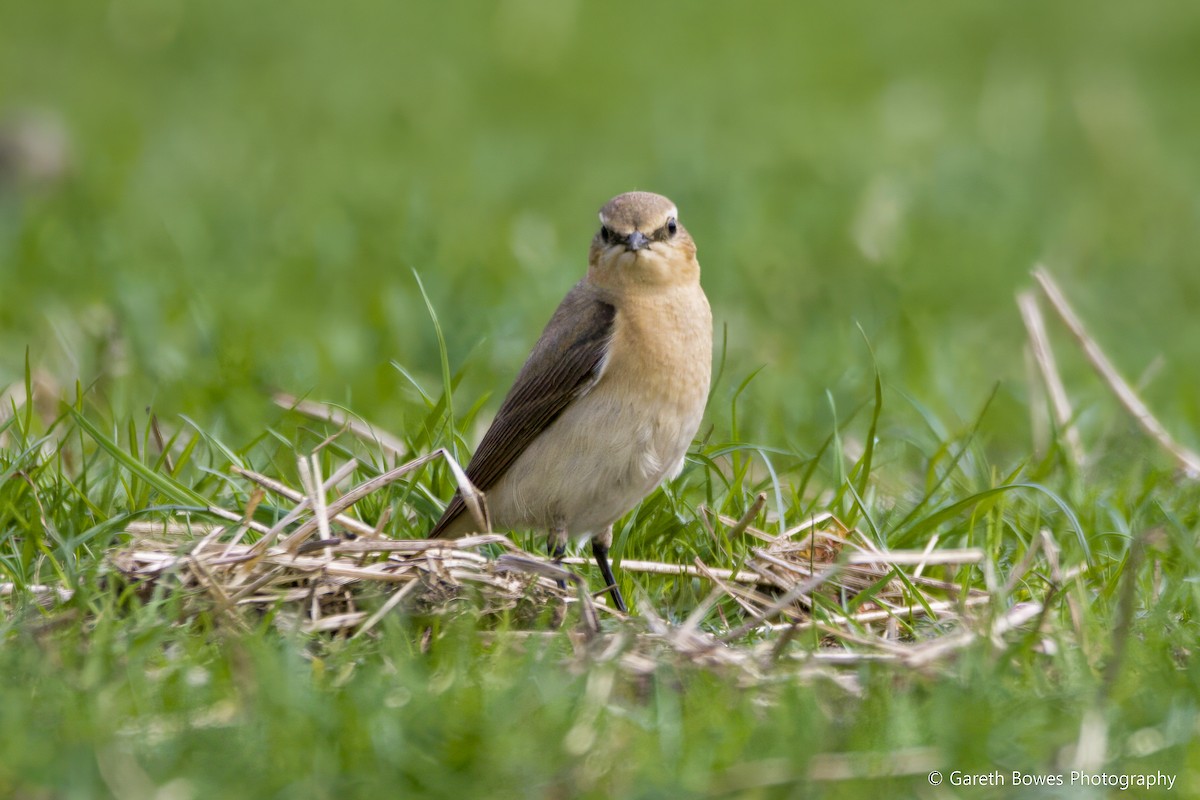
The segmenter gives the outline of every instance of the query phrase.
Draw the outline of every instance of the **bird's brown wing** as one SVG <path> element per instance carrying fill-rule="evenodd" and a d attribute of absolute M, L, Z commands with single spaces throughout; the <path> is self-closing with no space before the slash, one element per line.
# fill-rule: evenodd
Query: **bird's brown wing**
<path fill-rule="evenodd" d="M 587 392 L 600 377 L 611 338 L 616 312 L 615 307 L 603 300 L 585 281 L 581 281 L 566 296 L 552 317 L 519 373 L 466 470 L 467 476 L 476 487 L 486 493 L 522 452 L 575 400 Z M 444 513 L 429 534 L 433 538 L 445 535 L 452 524 L 467 508 L 457 491 Z"/>

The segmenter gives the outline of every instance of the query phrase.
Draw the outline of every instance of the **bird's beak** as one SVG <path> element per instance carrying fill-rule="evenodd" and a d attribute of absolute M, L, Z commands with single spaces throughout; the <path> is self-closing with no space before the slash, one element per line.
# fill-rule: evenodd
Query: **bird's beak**
<path fill-rule="evenodd" d="M 626 237 L 626 245 L 627 249 L 634 252 L 649 247 L 650 242 L 645 235 L 640 232 L 635 230 Z"/>

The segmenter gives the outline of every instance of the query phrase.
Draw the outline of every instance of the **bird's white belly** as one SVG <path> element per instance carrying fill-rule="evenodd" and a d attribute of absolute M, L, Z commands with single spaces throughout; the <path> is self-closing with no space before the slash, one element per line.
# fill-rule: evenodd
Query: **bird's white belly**
<path fill-rule="evenodd" d="M 697 397 L 653 396 L 613 390 L 609 382 L 602 380 L 592 391 L 572 404 L 514 463 L 488 494 L 489 509 L 496 528 L 552 528 L 563 524 L 572 535 L 582 537 L 602 531 L 648 495 L 664 478 L 678 474 L 703 412 L 704 393 Z"/>

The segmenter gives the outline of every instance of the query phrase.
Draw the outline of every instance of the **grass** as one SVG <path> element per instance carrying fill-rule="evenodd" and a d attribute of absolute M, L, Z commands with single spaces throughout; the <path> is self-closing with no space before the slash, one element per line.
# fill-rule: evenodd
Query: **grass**
<path fill-rule="evenodd" d="M 1104 796 L 1104 790 L 1013 788 L 1012 773 L 1067 776 L 1080 763 L 1109 774 L 1167 773 L 1182 797 L 1200 791 L 1200 673 L 1195 662 L 1200 488 L 1134 423 L 1044 305 L 1059 372 L 1073 407 L 1065 424 L 1044 401 L 1014 296 L 1043 261 L 1141 398 L 1185 446 L 1198 442 L 1195 194 L 1199 124 L 1192 98 L 1200 17 L 1188 6 L 1067 3 L 1049 9 L 915 4 L 900 12 L 863 4 L 758 8 L 504 3 L 487 13 L 357 2 L 336 13 L 313 3 L 279 14 L 227 4 L 73 2 L 5 8 L 0 33 L 0 124 L 9 136 L 33 108 L 69 137 L 69 170 L 54 178 L 0 166 L 0 471 L 0 717 L 0 796 L 237 797 L 395 794 L 529 796 L 936 796 L 926 773 L 1005 774 L 1008 786 L 960 790 L 966 796 Z M 135 523 L 212 519 L 212 505 L 270 526 L 292 507 L 233 471 L 247 468 L 299 487 L 298 458 L 313 455 L 323 476 L 355 457 L 354 483 L 441 446 L 464 457 L 554 304 L 578 277 L 596 206 L 633 186 L 669 193 L 696 236 L 718 327 L 719 377 L 686 471 L 617 525 L 615 559 L 744 568 L 755 540 L 722 533 L 766 495 L 747 525 L 772 532 L 829 510 L 881 549 L 980 549 L 979 562 L 928 566 L 922 574 L 987 593 L 987 605 L 959 618 L 843 626 L 838 632 L 747 630 L 729 650 L 754 654 L 755 672 L 642 645 L 659 618 L 675 632 L 711 597 L 709 580 L 617 571 L 634 620 L 603 619 L 601 641 L 629 637 L 608 660 L 580 645 L 574 614 L 556 628 L 548 610 L 490 612 L 481 598 L 453 602 L 444 613 L 404 604 L 359 638 L 300 632 L 292 605 L 232 616 L 200 589 L 126 580 L 113 564 Z M 357 503 L 356 518 L 397 538 L 422 538 L 455 485 L 449 469 L 436 461 Z M 276 392 L 331 402 L 396 436 L 388 447 L 271 402 Z M 889 586 L 817 595 L 817 617 L 870 610 Z M 720 637 L 748 618 L 728 595 L 700 616 L 699 629 Z M 1041 604 L 1039 615 L 997 633 L 1020 603 Z M 363 586 L 355 602 L 377 610 L 387 595 Z M 649 669 L 630 670 L 619 654 L 649 656 Z M 518 532 L 516 545 L 540 553 L 538 538 Z"/>

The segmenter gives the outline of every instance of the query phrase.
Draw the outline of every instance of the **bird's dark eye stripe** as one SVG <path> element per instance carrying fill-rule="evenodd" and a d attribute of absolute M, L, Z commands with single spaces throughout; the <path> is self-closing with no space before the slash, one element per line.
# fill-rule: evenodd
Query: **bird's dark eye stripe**
<path fill-rule="evenodd" d="M 602 225 L 600 232 L 600 236 L 602 240 L 606 243 L 610 242 L 611 237 L 611 233 L 607 226 Z"/>
<path fill-rule="evenodd" d="M 665 240 L 675 235 L 679 229 L 675 218 L 669 218 L 665 224 L 654 232 L 653 239 L 659 241 Z"/>

